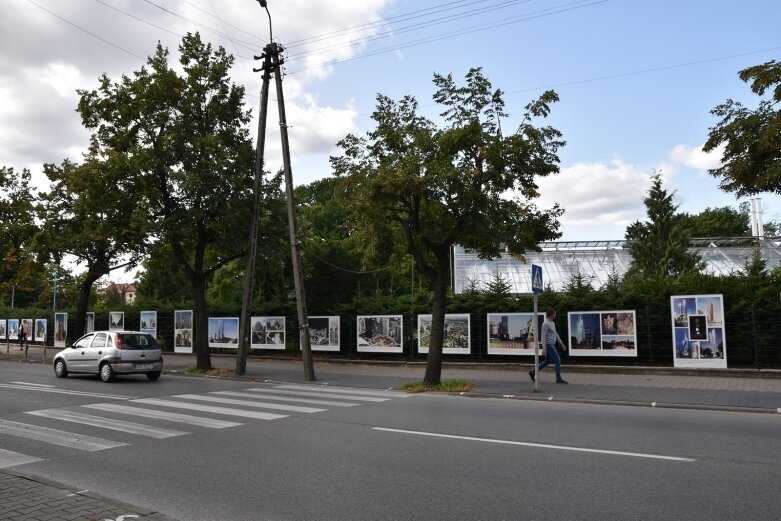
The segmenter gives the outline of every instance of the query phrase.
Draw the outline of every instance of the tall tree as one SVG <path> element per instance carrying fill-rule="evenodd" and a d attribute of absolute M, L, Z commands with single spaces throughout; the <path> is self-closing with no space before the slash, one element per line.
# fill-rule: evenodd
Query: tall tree
<path fill-rule="evenodd" d="M 751 228 L 749 216 L 745 211 L 726 206 L 718 208 L 708 208 L 697 214 L 681 214 L 681 224 L 687 230 L 691 237 L 702 238 L 729 237 L 745 237 L 751 235 Z"/>
<path fill-rule="evenodd" d="M 677 276 L 698 270 L 701 266 L 698 255 L 688 250 L 691 236 L 684 226 L 680 215 L 675 212 L 679 206 L 673 203 L 674 192 L 670 193 L 662 185 L 661 173 L 652 176 L 652 185 L 643 201 L 648 219 L 646 222 L 636 221 L 627 228 L 625 236 L 632 259 L 629 275 L 637 275 L 651 279 L 659 279 Z"/>
<path fill-rule="evenodd" d="M 13 295 L 16 306 L 21 301 L 28 305 L 32 303 L 37 285 L 35 282 L 37 267 L 35 252 L 36 237 L 39 230 L 35 223 L 35 194 L 30 191 L 31 174 L 27 168 L 18 173 L 11 167 L 2 166 L 0 172 L 0 244 L 0 302 L 10 303 Z"/>
<path fill-rule="evenodd" d="M 519 129 L 507 136 L 502 134 L 501 119 L 507 116 L 502 91 L 494 90 L 478 68 L 468 71 L 465 86 L 457 86 L 451 76 L 434 75 L 435 101 L 442 106 L 445 125 L 441 128 L 418 114 L 418 102 L 408 95 L 398 102 L 380 94 L 373 117 L 377 127 L 364 138 L 349 135 L 339 143 L 344 155 L 331 159 L 335 174 L 344 177 L 343 194 L 357 219 L 352 223 L 366 260 L 385 263 L 390 255 L 412 255 L 417 271 L 427 280 L 433 293 L 432 330 L 424 382 L 431 385 L 440 383 L 445 310 L 447 305 L 451 247 L 457 243 L 475 250 L 484 258 L 498 257 L 504 247 L 515 256 L 537 248 L 539 242 L 558 237 L 558 206 L 546 211 L 538 210 L 531 201 L 540 194 L 534 178 L 558 172 L 557 150 L 563 143 L 560 132 L 550 127 L 536 127 L 534 121 L 549 114 L 549 104 L 559 99 L 551 90 L 527 105 Z"/>
<path fill-rule="evenodd" d="M 756 109 L 751 109 L 731 99 L 713 109 L 710 113 L 722 119 L 717 125 L 711 128 L 703 150 L 709 152 L 725 144 L 721 166 L 709 171 L 711 175 L 721 178 L 720 186 L 723 190 L 734 192 L 739 196 L 768 192 L 781 193 L 781 108 L 781 62 L 773 61 L 747 68 L 739 72 L 740 80 L 751 83 L 751 90 L 761 98 Z"/>
<path fill-rule="evenodd" d="M 79 278 L 79 293 L 76 316 L 74 339 L 84 334 L 88 304 L 93 285 L 98 279 L 116 269 L 135 266 L 144 254 L 147 229 L 144 211 L 139 204 L 140 198 L 138 187 L 124 161 L 115 161 L 112 157 L 100 158 L 94 145 L 82 166 L 66 160 L 60 165 L 44 164 L 44 171 L 50 182 L 50 191 L 40 193 L 39 215 L 43 224 L 43 233 L 46 252 L 59 264 L 66 255 L 74 256 L 78 263 L 87 267 L 84 276 Z"/>
<path fill-rule="evenodd" d="M 100 147 L 125 156 L 139 177 L 154 235 L 169 244 L 176 262 L 192 289 L 194 314 L 194 344 L 198 369 L 211 369 L 208 336 L 207 282 L 216 270 L 245 253 L 247 218 L 250 213 L 254 154 L 247 126 L 251 117 L 243 102 L 244 88 L 230 82 L 229 72 L 234 60 L 222 47 L 215 50 L 210 44 L 203 43 L 199 35 L 187 33 L 179 46 L 181 75 L 168 63 L 168 51 L 158 44 L 155 54 L 148 59 L 147 65 L 116 84 L 104 75 L 97 90 L 80 92 L 79 112 L 86 127 L 95 131 Z"/>

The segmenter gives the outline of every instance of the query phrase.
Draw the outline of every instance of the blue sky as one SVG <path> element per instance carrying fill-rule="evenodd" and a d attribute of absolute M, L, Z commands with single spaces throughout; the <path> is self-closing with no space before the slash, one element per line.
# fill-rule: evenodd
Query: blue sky
<path fill-rule="evenodd" d="M 754 106 L 757 99 L 737 76 L 740 69 L 781 57 L 781 2 L 774 0 L 656 0 L 560 1 L 546 0 L 346 0 L 331 3 L 308 0 L 269 0 L 275 39 L 289 49 L 284 83 L 295 183 L 306 183 L 330 175 L 328 156 L 337 152 L 334 144 L 350 131 L 361 135 L 372 128 L 371 114 L 378 92 L 397 99 L 409 93 L 419 100 L 422 112 L 434 119 L 432 73 L 452 74 L 460 82 L 470 67 L 480 66 L 496 88 L 504 89 L 510 118 L 502 125 L 514 129 L 526 103 L 550 87 L 561 95 L 547 122 L 562 131 L 567 144 L 561 151 L 561 174 L 540 181 L 542 207 L 558 202 L 567 210 L 561 221 L 564 240 L 622 240 L 627 224 L 645 217 L 642 202 L 652 171 L 661 171 L 667 188 L 675 191 L 681 211 L 698 212 L 708 207 L 738 205 L 736 198 L 718 189 L 718 180 L 704 173 L 719 163 L 719 154 L 706 155 L 699 151 L 715 121 L 709 111 L 730 97 Z M 232 79 L 247 86 L 247 104 L 257 113 L 260 76 L 250 71 L 257 63 L 247 58 L 260 51 L 268 36 L 268 19 L 255 0 L 6 0 L 0 27 L 0 93 L 6 101 L 0 109 L 0 165 L 32 169 L 40 186 L 45 181 L 39 173 L 42 163 L 80 158 L 88 139 L 75 112 L 77 88 L 94 88 L 101 72 L 115 79 L 138 69 L 159 39 L 175 54 L 181 33 L 200 30 L 204 38 L 238 55 Z M 267 166 L 274 171 L 281 166 L 276 113 L 270 108 Z M 764 194 L 765 220 L 781 219 L 779 196 Z M 360 26 L 351 33 L 337 31 Z"/>

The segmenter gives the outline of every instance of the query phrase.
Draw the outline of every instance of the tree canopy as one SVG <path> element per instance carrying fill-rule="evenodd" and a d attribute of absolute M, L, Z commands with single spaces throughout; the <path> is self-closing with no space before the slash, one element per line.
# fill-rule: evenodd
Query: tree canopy
<path fill-rule="evenodd" d="M 140 204 L 140 194 L 137 184 L 124 159 L 114 157 L 100 158 L 94 146 L 91 154 L 81 166 L 65 160 L 59 166 L 51 164 L 44 165 L 44 172 L 51 182 L 49 191 L 41 193 L 38 209 L 43 225 L 42 233 L 45 240 L 41 248 L 59 264 L 65 255 L 70 255 L 87 268 L 79 283 L 80 287 L 74 339 L 83 334 L 90 293 L 94 282 L 116 269 L 137 264 L 146 252 L 145 245 L 148 227 L 144 209 Z"/>
<path fill-rule="evenodd" d="M 409 95 L 397 101 L 379 94 L 373 116 L 376 126 L 365 138 L 349 135 L 339 143 L 344 155 L 331 158 L 334 173 L 344 178 L 341 193 L 355 218 L 352 229 L 366 262 L 386 262 L 389 258 L 412 255 L 417 271 L 427 280 L 433 293 L 432 328 L 425 382 L 433 385 L 440 382 L 445 310 L 450 269 L 450 248 L 457 243 L 477 251 L 485 258 L 497 257 L 504 247 L 513 255 L 521 256 L 540 242 L 558 237 L 558 218 L 563 211 L 557 206 L 549 210 L 540 210 L 532 202 L 539 194 L 536 178 L 558 172 L 557 149 L 564 144 L 560 132 L 550 126 L 538 127 L 533 123 L 549 114 L 549 105 L 559 99 L 551 90 L 527 105 L 519 127 L 515 132 L 504 135 L 500 121 L 507 116 L 502 90 L 494 90 L 478 67 L 467 72 L 465 85 L 459 87 L 451 76 L 434 75 L 435 100 L 442 108 L 443 127 L 418 114 L 418 102 Z"/>
<path fill-rule="evenodd" d="M 243 102 L 244 88 L 230 82 L 229 72 L 234 60 L 222 47 L 215 49 L 202 42 L 199 35 L 187 33 L 179 46 L 181 75 L 168 63 L 168 51 L 158 44 L 155 54 L 148 59 L 147 65 L 116 84 L 105 75 L 101 77 L 99 89 L 80 92 L 79 110 L 85 127 L 94 131 L 97 146 L 106 153 L 124 158 L 129 169 L 138 177 L 150 227 L 154 238 L 168 243 L 178 266 L 191 286 L 194 311 L 194 345 L 199 369 L 211 369 L 208 341 L 207 281 L 214 272 L 231 261 L 244 255 L 246 248 L 247 217 L 250 213 L 254 153 L 247 126 L 251 117 Z"/>
<path fill-rule="evenodd" d="M 12 292 L 17 303 L 23 300 L 28 303 L 33 303 L 36 286 L 36 272 L 43 267 L 36 260 L 35 249 L 39 229 L 35 222 L 35 194 L 30 192 L 31 174 L 26 168 L 19 172 L 10 167 L 2 166 L 0 170 L 0 237 L 4 238 L 0 242 L 0 292 L 3 296 L 3 302 L 7 294 L 10 303 Z"/>
<path fill-rule="evenodd" d="M 752 109 L 737 101 L 730 99 L 714 108 L 710 113 L 722 119 L 710 131 L 703 150 L 709 152 L 724 144 L 724 149 L 721 167 L 709 170 L 710 174 L 721 179 L 720 186 L 723 190 L 733 192 L 740 196 L 769 192 L 781 193 L 781 108 L 781 62 L 773 61 L 747 68 L 739 72 L 740 80 L 751 83 L 751 91 L 761 97 L 757 107 Z"/>

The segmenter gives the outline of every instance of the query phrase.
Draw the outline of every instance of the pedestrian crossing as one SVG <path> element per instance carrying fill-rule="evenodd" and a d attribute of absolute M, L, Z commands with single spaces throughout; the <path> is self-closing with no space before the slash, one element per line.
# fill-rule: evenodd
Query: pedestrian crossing
<path fill-rule="evenodd" d="M 79 397 L 112 398 L 113 402 L 24 411 L 32 423 L 0 420 L 0 439 L 19 438 L 81 451 L 94 452 L 129 445 L 128 439 L 166 439 L 193 434 L 197 429 L 225 429 L 240 426 L 252 421 L 274 421 L 297 415 L 305 416 L 324 412 L 332 408 L 343 408 L 380 403 L 411 396 L 399 391 L 368 390 L 319 385 L 282 384 L 225 391 L 146 398 L 96 393 L 77 392 Z M 46 459 L 0 448 L 0 468 L 4 468 L 32 463 Z M 31 387 L 43 392 L 64 393 L 73 392 L 53 387 L 15 382 L 11 384 L 0 384 L 0 388 L 6 387 L 21 388 Z M 89 428 L 90 435 L 54 428 L 73 424 L 81 425 L 80 429 Z M 110 440 L 112 432 L 120 432 L 122 441 Z M 47 424 L 42 426 L 35 422 L 38 418 Z"/>

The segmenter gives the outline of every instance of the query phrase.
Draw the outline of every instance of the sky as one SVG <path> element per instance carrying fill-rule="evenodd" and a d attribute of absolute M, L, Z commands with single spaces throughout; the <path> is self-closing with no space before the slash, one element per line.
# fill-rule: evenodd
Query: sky
<path fill-rule="evenodd" d="M 437 122 L 439 112 L 433 100 L 433 73 L 451 74 L 460 85 L 469 69 L 479 66 L 495 88 L 503 89 L 509 118 L 502 123 L 505 129 L 517 128 L 525 105 L 551 87 L 561 96 L 544 122 L 560 130 L 567 144 L 560 152 L 560 173 L 540 181 L 539 207 L 564 206 L 561 241 L 623 240 L 626 225 L 645 218 L 644 198 L 654 172 L 659 172 L 682 212 L 697 213 L 709 207 L 736 206 L 743 201 L 718 189 L 719 181 L 706 171 L 719 165 L 720 153 L 705 154 L 701 149 L 717 119 L 709 111 L 731 98 L 755 107 L 758 99 L 736 75 L 743 68 L 781 58 L 781 3 L 776 0 L 458 0 L 344 0 L 329 2 L 306 0 L 268 0 L 274 39 L 285 48 L 284 91 L 295 185 L 306 184 L 331 175 L 328 157 L 339 152 L 335 144 L 349 133 L 362 135 L 374 128 L 371 116 L 379 93 L 398 99 L 408 94 L 417 98 L 422 113 Z M 0 167 L 29 168 L 39 189 L 48 187 L 41 165 L 69 159 L 79 162 L 90 137 L 75 111 L 78 101 L 77 89 L 93 90 L 104 72 L 115 82 L 141 68 L 159 41 L 171 51 L 171 63 L 178 61 L 178 46 L 184 33 L 199 31 L 202 38 L 236 56 L 231 80 L 246 87 L 246 105 L 253 109 L 252 133 L 256 133 L 261 75 L 251 71 L 269 36 L 269 17 L 255 0 L 3 0 L 0 34 Z M 282 167 L 275 94 L 272 88 L 266 146 L 266 168 L 275 171 Z M 765 221 L 781 219 L 781 203 L 777 195 L 761 194 Z"/>

